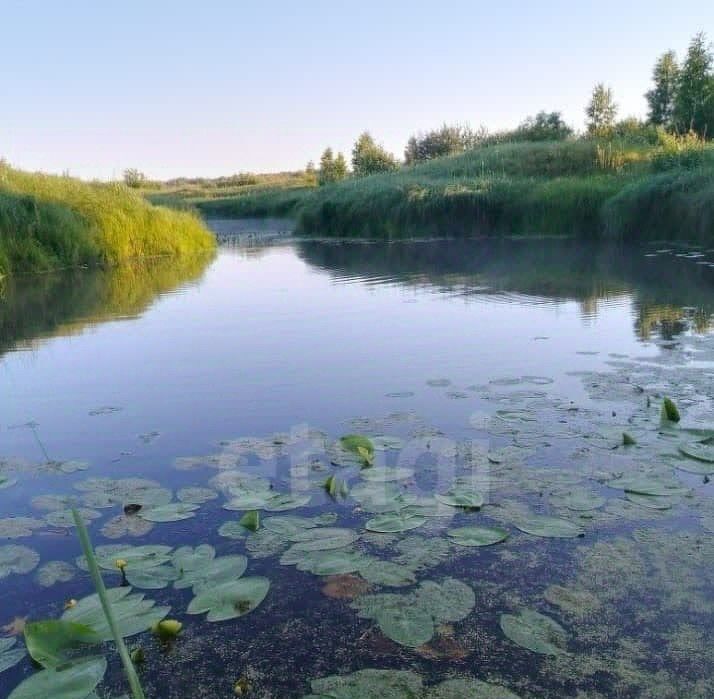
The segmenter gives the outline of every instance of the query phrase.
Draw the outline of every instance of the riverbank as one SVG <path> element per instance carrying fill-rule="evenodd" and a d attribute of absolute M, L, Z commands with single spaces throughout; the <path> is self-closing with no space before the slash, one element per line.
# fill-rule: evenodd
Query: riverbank
<path fill-rule="evenodd" d="M 196 214 L 153 205 L 139 194 L 120 184 L 88 183 L 73 178 L 23 172 L 0 163 L 0 276 L 48 271 L 54 269 L 96 264 L 117 264 L 129 259 L 165 255 L 182 256 L 212 250 L 216 240 Z"/>
<path fill-rule="evenodd" d="M 189 203 L 208 217 L 289 216 L 296 219 L 299 233 L 387 239 L 418 236 L 541 234 L 613 237 L 631 240 L 672 239 L 707 241 L 714 235 L 714 146 L 671 142 L 663 144 L 578 139 L 566 141 L 488 144 L 459 155 L 437 159 L 393 172 L 346 180 L 322 187 L 278 187 L 226 197 L 194 198 Z"/>

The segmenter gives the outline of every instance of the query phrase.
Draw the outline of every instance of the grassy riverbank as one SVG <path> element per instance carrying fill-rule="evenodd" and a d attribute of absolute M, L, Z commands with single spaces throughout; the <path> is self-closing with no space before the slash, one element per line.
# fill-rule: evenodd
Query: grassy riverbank
<path fill-rule="evenodd" d="M 714 149 L 711 145 L 667 143 L 650 144 L 627 140 L 603 141 L 583 138 L 557 142 L 487 144 L 456 156 L 446 157 L 391 172 L 347 180 L 322 187 L 273 187 L 232 196 L 193 199 L 190 203 L 207 216 L 295 216 L 301 232 L 310 234 L 386 238 L 412 236 L 494 234 L 543 234 L 623 237 L 629 239 L 672 239 L 709 240 L 714 234 Z"/>
<path fill-rule="evenodd" d="M 215 243 L 213 237 L 195 214 L 151 205 L 141 195 L 120 184 L 87 183 L 71 178 L 23 172 L 0 163 L 0 275 L 45 271 L 58 268 L 102 263 L 115 264 L 133 258 L 163 255 L 185 255 L 213 249 Z"/>

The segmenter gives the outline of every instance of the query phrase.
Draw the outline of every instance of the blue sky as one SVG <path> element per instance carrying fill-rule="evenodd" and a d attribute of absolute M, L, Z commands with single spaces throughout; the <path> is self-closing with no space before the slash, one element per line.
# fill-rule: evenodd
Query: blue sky
<path fill-rule="evenodd" d="M 296 169 L 317 158 L 326 145 L 348 153 L 356 136 L 365 128 L 400 157 L 409 134 L 448 122 L 467 122 L 494 130 L 509 127 L 541 109 L 562 111 L 568 122 L 581 129 L 584 108 L 593 85 L 600 80 L 612 85 L 622 115 L 643 115 L 652 66 L 657 56 L 670 47 L 683 54 L 692 35 L 703 29 L 714 39 L 714 1 L 690 0 L 680 8 L 670 2 L 631 0 L 614 2 L 506 1 L 405 2 L 394 0 L 350 2 L 243 0 L 86 2 L 78 0 L 3 0 L 0 99 L 0 155 L 19 167 L 105 178 L 119 175 L 125 167 L 137 167 L 153 177 Z"/>

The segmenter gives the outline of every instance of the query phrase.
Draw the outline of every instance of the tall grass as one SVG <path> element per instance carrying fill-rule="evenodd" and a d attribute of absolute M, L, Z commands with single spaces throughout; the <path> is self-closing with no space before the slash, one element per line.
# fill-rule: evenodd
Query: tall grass
<path fill-rule="evenodd" d="M 195 214 L 151 205 L 139 194 L 120 184 L 86 183 L 73 178 L 23 172 L 0 163 L 0 274 L 29 271 L 41 271 L 52 268 L 97 262 L 115 264 L 131 258 L 164 255 L 185 255 L 213 249 L 215 243 L 213 237 Z"/>
<path fill-rule="evenodd" d="M 711 179 L 714 168 L 714 148 L 682 137 L 653 143 L 644 140 L 618 137 L 605 141 L 587 138 L 566 141 L 502 143 L 482 146 L 460 154 L 435 159 L 391 173 L 351 179 L 319 188 L 265 190 L 237 197 L 198 201 L 194 204 L 206 215 L 235 216 L 287 215 L 296 218 L 299 231 L 309 234 L 387 238 L 427 235 L 458 235 L 543 234 L 596 236 L 613 235 L 625 238 L 661 237 L 706 239 L 714 236 L 711 211 L 714 206 Z"/>

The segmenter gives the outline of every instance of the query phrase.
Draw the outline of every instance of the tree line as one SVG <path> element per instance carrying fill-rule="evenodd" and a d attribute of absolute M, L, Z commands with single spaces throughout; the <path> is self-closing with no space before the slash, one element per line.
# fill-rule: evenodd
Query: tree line
<path fill-rule="evenodd" d="M 674 51 L 668 50 L 657 59 L 652 74 L 653 87 L 645 94 L 648 106 L 647 120 L 643 122 L 633 116 L 618 121 L 618 106 L 611 88 L 602 83 L 595 85 L 585 112 L 588 137 L 639 136 L 656 139 L 658 131 L 689 135 L 703 139 L 714 138 L 714 54 L 705 34 L 701 32 L 692 38 L 685 56 L 680 64 Z M 485 144 L 503 142 L 566 140 L 575 136 L 574 130 L 565 123 L 560 112 L 541 112 L 524 120 L 516 129 L 489 134 L 485 127 L 474 130 L 467 125 L 443 125 L 437 129 L 412 135 L 407 142 L 404 153 L 404 162 L 407 166 L 466 151 Z M 375 141 L 370 132 L 364 132 L 357 139 L 351 153 L 352 175 L 357 177 L 396 170 L 402 165 L 396 157 Z M 320 185 L 331 184 L 349 176 L 347 161 L 342 153 L 335 154 L 329 146 L 322 154 L 318 170 L 311 162 L 306 171 Z"/>

